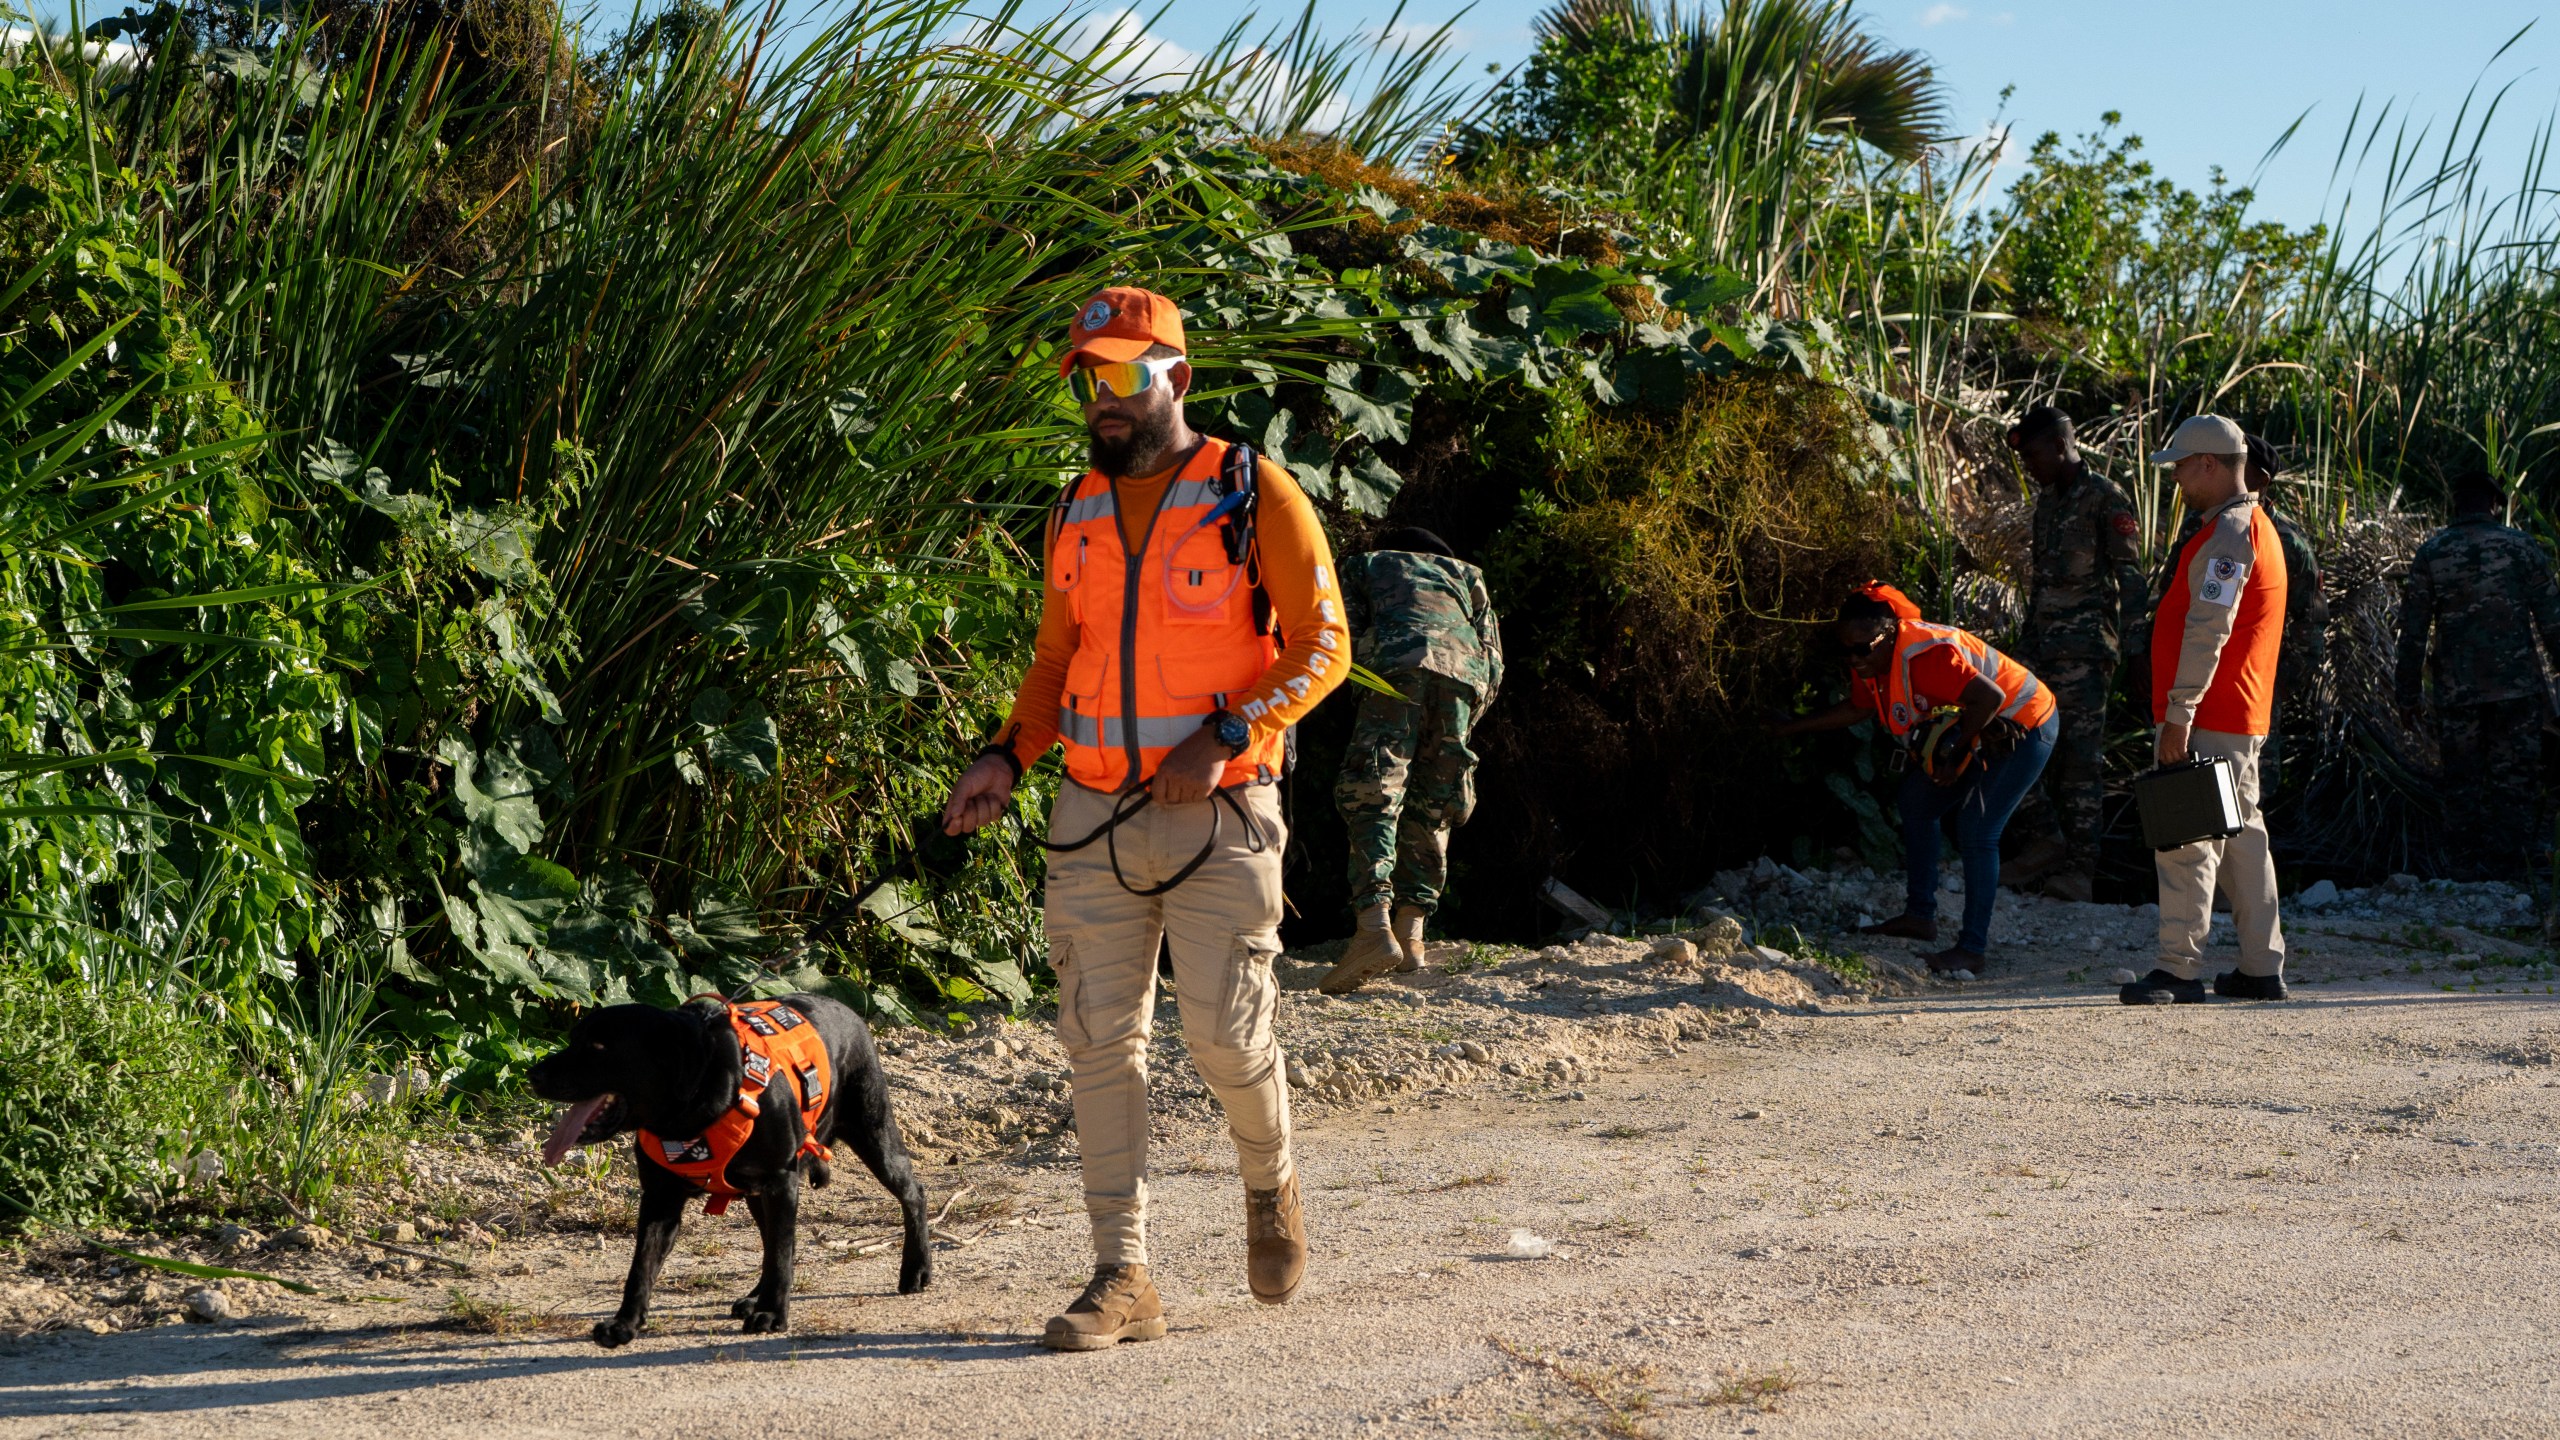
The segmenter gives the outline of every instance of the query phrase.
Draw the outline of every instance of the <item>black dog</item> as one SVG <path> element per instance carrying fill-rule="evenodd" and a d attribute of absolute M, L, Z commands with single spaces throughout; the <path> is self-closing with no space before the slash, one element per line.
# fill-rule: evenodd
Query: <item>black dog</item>
<path fill-rule="evenodd" d="M 748 1333 L 779 1331 L 787 1326 L 802 1170 L 813 1187 L 826 1187 L 832 1176 L 825 1158 L 801 1153 L 807 1138 L 824 1147 L 841 1135 L 902 1206 L 905 1232 L 899 1291 L 910 1295 L 931 1283 L 927 1205 L 888 1103 L 886 1080 L 869 1029 L 858 1015 L 838 1002 L 805 993 L 779 997 L 814 1024 L 832 1063 L 833 1083 L 811 1137 L 806 1131 L 789 1074 L 775 1073 L 763 1094 L 760 1113 L 722 1177 L 748 1204 L 764 1246 L 759 1284 L 731 1308 Z M 578 1020 L 564 1049 L 532 1066 L 529 1076 L 536 1095 L 568 1105 L 545 1148 L 545 1161 L 556 1165 L 569 1149 L 642 1128 L 667 1141 L 700 1137 L 738 1103 L 746 1056 L 725 1004 L 712 996 L 672 1010 L 632 1003 L 598 1009 Z M 692 1198 L 710 1192 L 643 1154 L 637 1244 L 619 1312 L 592 1332 L 598 1345 L 624 1345 L 644 1326 L 653 1287 Z"/>

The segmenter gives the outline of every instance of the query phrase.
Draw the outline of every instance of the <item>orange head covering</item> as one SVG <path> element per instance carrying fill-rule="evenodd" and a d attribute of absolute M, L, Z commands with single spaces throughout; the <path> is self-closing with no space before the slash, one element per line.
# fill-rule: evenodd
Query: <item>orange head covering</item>
<path fill-rule="evenodd" d="M 1095 294 L 1079 310 L 1069 326 L 1068 347 L 1059 357 L 1059 373 L 1065 376 L 1081 353 L 1105 362 L 1124 362 L 1138 359 L 1157 343 L 1188 354 L 1180 309 L 1170 298 L 1138 287 L 1110 287 Z"/>
<path fill-rule="evenodd" d="M 1854 588 L 1854 594 L 1885 605 L 1898 619 L 1915 621 L 1922 619 L 1922 612 L 1918 606 L 1897 588 L 1879 580 L 1871 579 Z"/>

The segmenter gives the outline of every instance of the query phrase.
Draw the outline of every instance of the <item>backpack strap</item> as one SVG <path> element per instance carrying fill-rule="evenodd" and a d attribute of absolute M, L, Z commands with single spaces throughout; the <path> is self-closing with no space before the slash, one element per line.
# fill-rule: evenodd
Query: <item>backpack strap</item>
<path fill-rule="evenodd" d="M 1222 459 L 1217 485 L 1221 497 L 1212 514 L 1223 523 L 1222 538 L 1229 563 L 1247 567 L 1253 606 L 1253 622 L 1258 632 L 1270 633 L 1274 626 L 1274 609 L 1261 578 L 1257 545 L 1257 530 L 1259 495 L 1257 453 L 1249 443 L 1231 442 Z"/>

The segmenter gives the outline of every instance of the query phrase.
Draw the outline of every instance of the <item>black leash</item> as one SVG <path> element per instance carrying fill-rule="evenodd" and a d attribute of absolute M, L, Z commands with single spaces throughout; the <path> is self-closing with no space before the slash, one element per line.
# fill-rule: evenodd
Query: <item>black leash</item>
<path fill-rule="evenodd" d="M 1212 791 L 1210 834 L 1199 852 L 1163 883 L 1142 889 L 1131 884 L 1123 872 L 1116 848 L 1116 830 L 1153 802 L 1151 782 L 1116 796 L 1112 815 L 1088 835 L 1073 841 L 1054 843 L 1023 829 L 1023 833 L 1049 853 L 1069 853 L 1082 850 L 1099 841 L 1105 844 L 1114 879 L 1131 895 L 1149 899 L 1166 894 L 1191 877 L 1214 853 L 1222 834 L 1222 818 L 1218 812 L 1218 803 L 1223 802 L 1246 828 L 1248 853 L 1259 855 L 1268 848 L 1268 840 L 1259 825 L 1235 797 L 1236 786 Z"/>

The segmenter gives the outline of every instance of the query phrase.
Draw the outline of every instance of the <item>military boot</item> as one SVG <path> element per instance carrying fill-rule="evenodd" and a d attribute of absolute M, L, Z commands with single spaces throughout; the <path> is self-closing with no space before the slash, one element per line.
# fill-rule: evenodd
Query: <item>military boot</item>
<path fill-rule="evenodd" d="M 1382 901 L 1363 910 L 1357 915 L 1356 928 L 1341 960 L 1321 979 L 1319 988 L 1325 993 L 1339 995 L 1354 992 L 1373 979 L 1398 967 L 1405 958 L 1393 932 L 1389 904 Z"/>
<path fill-rule="evenodd" d="M 1427 914 L 1419 906 L 1404 905 L 1394 908 L 1392 929 L 1403 958 L 1394 968 L 1396 973 L 1413 973 L 1420 969 L 1426 957 L 1424 936 Z"/>
<path fill-rule="evenodd" d="M 2025 888 L 2044 878 L 2068 862 L 2070 858 L 2066 844 L 2059 836 L 2047 834 L 2035 837 L 2020 854 L 2002 865 L 1999 880 L 2002 887 Z"/>
<path fill-rule="evenodd" d="M 2058 900 L 2088 903 L 2094 898 L 2094 877 L 2090 871 L 2075 868 L 2063 870 L 2048 876 L 2041 887 L 2044 895 Z"/>
<path fill-rule="evenodd" d="M 1301 1283 L 1306 1266 L 1307 1245 L 1297 1183 L 1294 1174 L 1278 1188 L 1267 1190 L 1246 1188 L 1249 1286 L 1256 1300 L 1269 1306 L 1287 1303 Z"/>
<path fill-rule="evenodd" d="M 1040 1341 L 1045 1348 L 1078 1351 L 1106 1349 L 1122 1341 L 1152 1341 L 1166 1334 L 1160 1299 L 1143 1264 L 1099 1264 L 1089 1285 L 1065 1311 L 1049 1320 Z"/>

